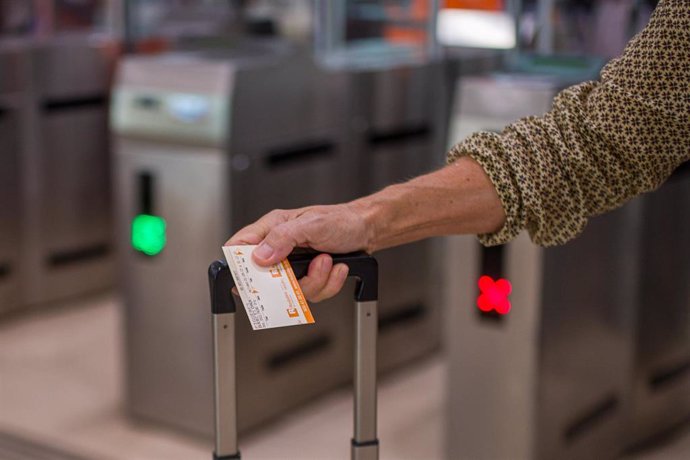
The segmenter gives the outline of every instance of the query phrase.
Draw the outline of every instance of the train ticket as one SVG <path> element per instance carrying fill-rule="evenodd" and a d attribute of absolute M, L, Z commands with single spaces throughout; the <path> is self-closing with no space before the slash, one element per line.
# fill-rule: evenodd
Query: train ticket
<path fill-rule="evenodd" d="M 285 260 L 270 267 L 260 267 L 252 259 L 251 254 L 257 245 L 239 245 L 235 246 L 224 246 L 223 250 L 238 291 L 248 317 L 254 330 L 306 324 L 311 324 L 315 322 L 289 261 Z"/>

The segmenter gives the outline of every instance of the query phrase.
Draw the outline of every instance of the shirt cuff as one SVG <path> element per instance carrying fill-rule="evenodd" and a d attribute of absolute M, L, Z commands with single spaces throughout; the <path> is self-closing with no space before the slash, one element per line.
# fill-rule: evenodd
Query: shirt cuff
<path fill-rule="evenodd" d="M 494 133 L 481 132 L 474 134 L 452 147 L 447 154 L 446 162 L 450 164 L 464 156 L 468 156 L 477 162 L 483 169 L 496 189 L 506 215 L 506 221 L 501 229 L 493 233 L 476 235 L 483 246 L 493 246 L 506 243 L 515 238 L 525 226 L 525 220 L 522 214 L 522 205 L 519 190 L 509 167 L 501 157 L 499 135 Z"/>

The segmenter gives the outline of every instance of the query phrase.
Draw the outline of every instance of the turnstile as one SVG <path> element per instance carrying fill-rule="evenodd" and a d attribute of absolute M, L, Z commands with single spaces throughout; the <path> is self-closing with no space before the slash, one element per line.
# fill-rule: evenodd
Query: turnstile
<path fill-rule="evenodd" d="M 21 110 L 22 98 L 25 94 L 26 67 L 25 54 L 19 43 L 4 43 L 0 49 L 0 219 L 0 313 L 16 309 L 20 306 L 20 284 L 19 267 L 21 258 L 19 248 L 21 235 L 20 218 L 21 188 L 20 184 L 21 150 Z"/>
<path fill-rule="evenodd" d="M 638 445 L 686 420 L 690 414 L 690 282 L 690 240 L 687 236 L 690 231 L 690 182 L 688 174 L 688 165 L 682 165 L 660 189 L 641 198 L 644 215 L 640 255 L 640 273 L 637 293 L 639 302 L 634 353 L 635 364 L 632 383 L 632 398 L 629 445 Z"/>
<path fill-rule="evenodd" d="M 543 249 L 533 245 L 525 234 L 505 246 L 484 249 L 471 237 L 454 237 L 447 240 L 446 261 L 446 342 L 449 352 L 449 392 L 447 445 L 449 458 L 495 459 L 500 458 L 539 459 L 571 459 L 612 458 L 624 450 L 630 403 L 629 377 L 633 366 L 632 346 L 635 326 L 637 267 L 643 209 L 638 200 L 617 211 L 591 220 L 583 235 L 563 247 Z M 498 75 L 485 77 L 469 77 L 460 81 L 457 93 L 459 113 L 453 118 L 451 140 L 456 141 L 475 131 L 496 131 L 523 116 L 545 113 L 550 107 L 552 98 L 564 84 L 562 79 L 527 75 Z M 509 280 L 512 285 L 510 313 L 502 315 L 495 309 L 485 313 L 476 304 L 482 292 L 478 284 L 482 275 Z"/>
<path fill-rule="evenodd" d="M 354 198 L 355 173 L 345 142 L 346 87 L 343 75 L 319 71 L 308 58 L 278 43 L 250 42 L 234 50 L 168 54 L 156 57 L 127 57 L 121 64 L 114 93 L 112 124 L 115 134 L 117 209 L 121 277 L 124 290 L 126 335 L 127 407 L 131 414 L 208 436 L 212 434 L 212 357 L 209 345 L 211 326 L 207 311 L 207 281 L 203 275 L 209 260 L 223 256 L 219 246 L 235 231 L 274 208 L 292 208 L 317 203 L 326 204 Z M 253 426 L 344 382 L 350 374 L 351 318 L 346 307 L 348 298 L 330 300 L 316 317 L 319 333 L 292 328 L 253 333 L 247 320 L 237 322 L 240 431 Z M 319 375 L 318 379 L 304 379 L 303 375 Z"/>
<path fill-rule="evenodd" d="M 385 76 L 317 67 L 311 58 L 275 42 L 247 42 L 233 50 L 178 53 L 155 57 L 127 57 L 122 64 L 114 92 L 112 119 L 116 149 L 117 217 L 127 336 L 127 405 L 132 414 L 204 435 L 212 434 L 212 384 L 198 376 L 210 375 L 211 357 L 207 346 L 210 327 L 203 305 L 207 302 L 206 281 L 200 275 L 208 261 L 221 256 L 220 244 L 235 231 L 273 209 L 342 202 L 408 175 L 417 175 L 434 163 L 432 141 L 441 135 L 428 97 L 438 73 L 424 67 L 383 71 Z M 293 328 L 253 333 L 247 321 L 238 321 L 237 338 L 240 349 L 253 351 L 238 355 L 239 430 L 246 430 L 343 383 L 351 376 L 352 321 L 346 296 L 338 296 L 319 309 L 317 335 Z M 390 272 L 381 279 L 382 291 L 391 297 L 382 306 L 380 326 L 380 370 L 390 369 L 438 347 L 438 305 L 434 301 L 428 245 L 381 262 Z M 164 237 L 150 248 L 138 240 L 147 224 L 162 230 Z M 387 99 L 365 106 L 359 103 L 384 90 Z M 318 379 L 304 380 L 303 375 L 320 375 Z M 377 119 L 367 111 L 377 109 Z M 398 176 L 386 176 L 397 168 Z M 366 176 L 374 168 L 377 176 Z"/>
<path fill-rule="evenodd" d="M 24 44 L 28 62 L 27 94 L 24 100 L 22 126 L 23 155 L 21 173 L 23 195 L 22 216 L 22 277 L 30 281 L 23 290 L 23 303 L 37 304 L 104 288 L 112 284 L 112 249 L 109 174 L 109 144 L 107 136 L 107 111 L 110 74 L 114 59 L 114 46 L 111 40 L 92 37 L 55 37 L 48 41 L 28 41 Z"/>
<path fill-rule="evenodd" d="M 470 237 L 449 238 L 447 272 L 447 324 L 445 335 L 449 351 L 448 453 L 450 458 L 492 459 L 498 458 L 557 459 L 613 458 L 624 450 L 628 427 L 629 376 L 632 371 L 632 343 L 634 335 L 637 270 L 637 254 L 630 249 L 638 247 L 641 212 L 640 202 L 636 201 L 617 211 L 591 220 L 584 234 L 569 244 L 558 248 L 543 249 L 533 245 L 525 234 L 503 247 L 483 248 Z M 512 284 L 511 309 L 507 315 L 480 311 L 476 303 L 480 294 L 477 281 L 483 275 L 506 279 Z"/>

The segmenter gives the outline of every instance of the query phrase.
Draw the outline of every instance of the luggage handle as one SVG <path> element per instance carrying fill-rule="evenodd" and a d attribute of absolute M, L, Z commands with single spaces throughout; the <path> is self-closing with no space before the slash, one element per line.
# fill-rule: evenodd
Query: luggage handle
<path fill-rule="evenodd" d="M 348 276 L 357 278 L 354 299 L 356 303 L 355 320 L 354 431 L 351 449 L 352 460 L 374 460 L 378 458 L 378 443 L 376 425 L 376 351 L 377 334 L 378 266 L 375 258 L 363 252 L 332 255 L 334 264 L 343 263 L 349 267 Z M 237 438 L 237 418 L 234 322 L 236 307 L 234 297 L 231 293 L 234 283 L 227 264 L 222 261 L 214 261 L 209 268 L 209 279 L 213 319 L 215 447 L 213 456 L 214 460 L 240 459 Z M 309 250 L 297 249 L 288 257 L 296 277 L 300 278 L 306 274 L 309 264 L 319 253 Z"/>

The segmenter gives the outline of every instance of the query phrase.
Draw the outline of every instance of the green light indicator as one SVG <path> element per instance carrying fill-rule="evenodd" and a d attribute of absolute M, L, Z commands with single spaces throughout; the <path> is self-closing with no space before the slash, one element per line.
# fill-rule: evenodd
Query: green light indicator
<path fill-rule="evenodd" d="M 163 218 L 156 216 L 144 214 L 140 214 L 135 217 L 132 222 L 132 230 L 131 241 L 134 249 L 150 256 L 156 255 L 163 250 L 167 242 L 166 235 L 166 223 Z"/>

